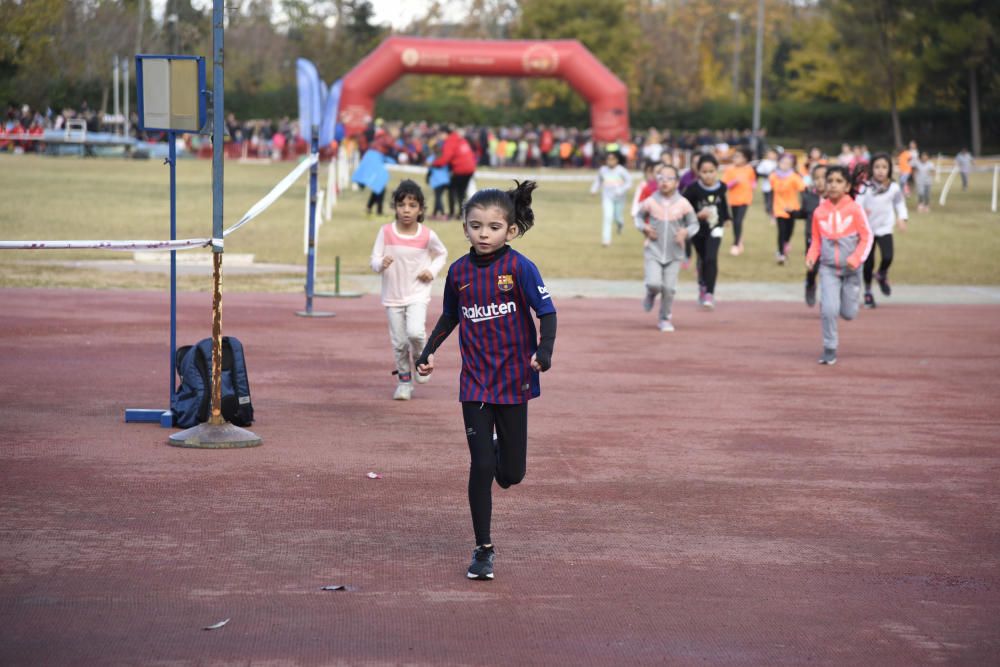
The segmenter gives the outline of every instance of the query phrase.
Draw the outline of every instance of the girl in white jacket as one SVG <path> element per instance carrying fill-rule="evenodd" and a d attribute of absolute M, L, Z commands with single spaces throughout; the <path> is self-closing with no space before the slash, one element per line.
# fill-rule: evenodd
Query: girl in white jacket
<path fill-rule="evenodd" d="M 893 228 L 898 222 L 900 231 L 905 231 L 908 213 L 904 196 L 901 189 L 892 179 L 892 159 L 888 154 L 880 153 L 873 157 L 871 163 L 871 179 L 857 199 L 858 204 L 864 209 L 873 232 L 875 245 L 882 257 L 877 271 L 875 271 L 875 247 L 869 254 L 864 264 L 863 275 L 865 287 L 864 303 L 867 308 L 875 308 L 876 304 L 871 289 L 873 276 L 884 296 L 891 296 L 891 287 L 888 280 L 888 270 L 893 260 Z"/>

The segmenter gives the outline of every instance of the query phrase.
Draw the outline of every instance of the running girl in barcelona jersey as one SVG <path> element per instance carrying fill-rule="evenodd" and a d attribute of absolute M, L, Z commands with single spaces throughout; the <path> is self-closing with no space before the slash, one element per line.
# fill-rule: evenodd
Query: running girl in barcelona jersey
<path fill-rule="evenodd" d="M 539 374 L 550 368 L 556 329 L 556 310 L 535 264 L 506 244 L 527 231 L 535 223 L 530 200 L 536 184 L 529 180 L 506 192 L 492 188 L 478 192 L 463 206 L 464 230 L 472 245 L 470 252 L 450 266 L 445 286 L 442 314 L 416 366 L 419 374 L 428 376 L 434 369 L 433 353 L 457 325 L 462 361 L 460 396 L 471 460 L 468 492 L 476 543 L 467 577 L 471 579 L 493 580 L 495 552 L 490 532 L 493 480 L 503 489 L 521 482 L 526 470 L 527 424 L 527 401 L 540 395 Z M 531 310 L 539 317 L 539 336 Z"/>

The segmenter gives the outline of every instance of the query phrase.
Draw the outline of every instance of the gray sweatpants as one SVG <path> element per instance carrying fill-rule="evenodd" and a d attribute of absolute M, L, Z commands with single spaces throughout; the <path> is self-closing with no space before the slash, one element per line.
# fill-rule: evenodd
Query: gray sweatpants
<path fill-rule="evenodd" d="M 676 293 L 676 289 L 681 262 L 676 259 L 665 264 L 656 259 L 647 256 L 644 260 L 645 286 L 648 292 L 655 295 L 659 294 L 661 298 L 659 317 L 662 320 L 670 319 L 672 311 L 672 304 Z"/>
<path fill-rule="evenodd" d="M 851 271 L 845 269 L 841 272 L 834 268 L 826 265 L 820 265 L 819 274 L 822 332 L 824 349 L 838 349 L 838 316 L 850 321 L 857 315 L 861 290 L 861 268 Z"/>

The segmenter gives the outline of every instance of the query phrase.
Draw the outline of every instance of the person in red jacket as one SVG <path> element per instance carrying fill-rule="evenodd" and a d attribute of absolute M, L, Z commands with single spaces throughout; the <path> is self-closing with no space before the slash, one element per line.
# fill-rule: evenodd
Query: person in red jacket
<path fill-rule="evenodd" d="M 449 217 L 455 219 L 462 219 L 461 211 L 465 201 L 467 189 L 476 169 L 477 157 L 467 139 L 454 128 L 446 128 L 448 133 L 443 146 L 441 155 L 430 165 L 435 167 L 448 166 L 451 172 L 449 187 L 450 192 L 449 201 Z M 453 207 L 456 202 L 458 206 L 458 212 Z"/>
<path fill-rule="evenodd" d="M 819 364 L 834 365 L 837 361 L 838 335 L 838 315 L 846 320 L 853 320 L 859 309 L 861 289 L 861 268 L 872 247 L 873 235 L 864 210 L 851 196 L 851 178 L 846 167 L 836 164 L 827 169 L 825 197 L 813 215 L 811 242 L 806 258 L 806 267 L 811 271 L 818 262 L 819 269 L 822 331 L 824 348 Z"/>

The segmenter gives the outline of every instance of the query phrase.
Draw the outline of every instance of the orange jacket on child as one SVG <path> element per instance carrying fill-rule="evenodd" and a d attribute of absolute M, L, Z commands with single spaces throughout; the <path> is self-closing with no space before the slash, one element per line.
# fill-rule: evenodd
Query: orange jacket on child
<path fill-rule="evenodd" d="M 787 176 L 781 177 L 776 170 L 770 174 L 769 179 L 772 186 L 773 196 L 773 210 L 775 218 L 788 218 L 792 216 L 790 212 L 800 210 L 801 206 L 799 194 L 805 190 L 804 180 L 792 170 Z"/>
<path fill-rule="evenodd" d="M 872 248 L 873 235 L 864 210 L 849 196 L 845 195 L 835 204 L 824 198 L 813 215 L 812 223 L 812 238 L 806 260 L 835 268 L 853 270 L 862 265 Z M 853 265 L 854 269 L 848 268 L 848 263 Z"/>
<path fill-rule="evenodd" d="M 753 191 L 756 181 L 756 173 L 753 167 L 749 165 L 735 166 L 731 165 L 724 170 L 722 179 L 727 185 L 727 194 L 729 206 L 751 205 L 753 197 Z"/>

